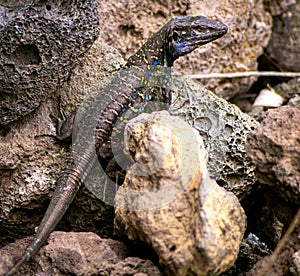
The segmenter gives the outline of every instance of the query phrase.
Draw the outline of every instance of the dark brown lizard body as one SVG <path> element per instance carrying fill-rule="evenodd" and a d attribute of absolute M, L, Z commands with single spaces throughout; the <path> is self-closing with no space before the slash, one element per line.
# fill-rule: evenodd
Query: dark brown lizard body
<path fill-rule="evenodd" d="M 214 40 L 222 36 L 228 31 L 225 25 L 201 16 L 182 16 L 171 20 L 147 41 L 137 53 L 129 58 L 125 67 L 120 73 L 116 73 L 103 91 L 105 95 L 97 98 L 86 112 L 81 116 L 77 116 L 77 127 L 80 131 L 73 138 L 73 158 L 58 181 L 57 187 L 44 217 L 32 241 L 21 258 L 5 276 L 12 275 L 17 272 L 20 266 L 31 258 L 41 247 L 69 207 L 77 191 L 88 175 L 99 158 L 105 160 L 111 157 L 111 135 L 116 122 L 125 110 L 132 109 L 134 113 L 137 105 L 147 103 L 153 90 L 160 86 L 145 80 L 151 69 L 159 67 L 166 68 L 171 67 L 176 59 L 192 51 L 198 47 Z M 168 99 L 168 88 L 163 87 L 158 93 L 166 93 L 162 98 Z"/>

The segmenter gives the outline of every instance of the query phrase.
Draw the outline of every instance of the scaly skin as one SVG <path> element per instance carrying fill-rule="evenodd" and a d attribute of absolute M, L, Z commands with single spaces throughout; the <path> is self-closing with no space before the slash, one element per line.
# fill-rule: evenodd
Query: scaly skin
<path fill-rule="evenodd" d="M 71 159 L 58 181 L 57 187 L 47 210 L 42 220 L 32 241 L 20 259 L 5 276 L 14 275 L 22 265 L 30 259 L 41 247 L 62 217 L 70 205 L 79 188 L 97 161 L 97 157 L 103 160 L 111 157 L 111 135 L 115 123 L 122 114 L 124 110 L 130 108 L 135 111 L 134 106 L 136 102 L 147 102 L 150 91 L 158 88 L 152 87 L 142 79 L 148 74 L 150 69 L 149 65 L 167 67 L 171 67 L 176 59 L 189 53 L 198 47 L 221 37 L 228 31 L 225 25 L 201 16 L 182 16 L 171 20 L 167 23 L 145 43 L 137 53 L 128 59 L 125 69 L 131 69 L 131 74 L 117 74 L 108 85 L 106 94 L 110 95 L 105 98 L 105 104 L 102 110 L 98 110 L 94 104 L 91 108 L 89 122 L 96 123 L 94 130 L 94 136 L 95 142 L 86 142 L 85 131 L 86 124 L 80 124 L 83 135 L 78 135 L 73 145 L 77 148 L 76 153 L 73 152 L 73 156 L 76 156 L 76 160 Z M 161 89 L 158 93 L 165 93 L 164 97 L 167 101 L 168 91 Z M 97 155 L 94 153 L 96 148 Z"/>

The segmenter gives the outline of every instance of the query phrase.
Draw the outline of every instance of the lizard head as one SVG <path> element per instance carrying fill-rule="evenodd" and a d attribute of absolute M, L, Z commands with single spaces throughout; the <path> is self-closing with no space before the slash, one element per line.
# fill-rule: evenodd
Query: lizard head
<path fill-rule="evenodd" d="M 167 52 L 168 60 L 172 62 L 168 65 L 171 65 L 178 58 L 187 54 L 191 52 L 198 47 L 208 43 L 221 37 L 227 32 L 227 26 L 223 24 L 213 20 L 208 19 L 203 16 L 179 16 L 169 22 L 169 31 L 166 36 Z"/>

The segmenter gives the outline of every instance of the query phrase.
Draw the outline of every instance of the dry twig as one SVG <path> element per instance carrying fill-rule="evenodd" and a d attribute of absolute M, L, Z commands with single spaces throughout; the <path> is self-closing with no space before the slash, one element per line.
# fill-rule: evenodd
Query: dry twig
<path fill-rule="evenodd" d="M 239 78 L 255 76 L 270 76 L 285 77 L 289 77 L 293 78 L 296 77 L 300 77 L 300 72 L 286 72 L 268 71 L 248 71 L 244 72 L 240 72 L 224 73 L 204 73 L 200 74 L 190 75 L 191 78 L 196 79 L 218 78 Z"/>
<path fill-rule="evenodd" d="M 273 263 L 275 263 L 276 259 L 279 255 L 279 254 L 282 250 L 286 244 L 287 241 L 290 236 L 296 228 L 300 222 L 300 209 L 299 207 L 298 211 L 295 216 L 286 232 L 282 238 L 277 245 L 277 246 L 273 253 L 268 260 L 264 265 L 258 272 L 257 276 L 263 276 L 268 274 L 265 274 L 269 271 Z"/>

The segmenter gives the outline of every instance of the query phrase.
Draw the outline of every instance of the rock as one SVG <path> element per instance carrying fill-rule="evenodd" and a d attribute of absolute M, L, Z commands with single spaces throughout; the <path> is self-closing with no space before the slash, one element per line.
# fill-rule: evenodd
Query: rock
<path fill-rule="evenodd" d="M 116 197 L 115 226 L 116 232 L 120 235 L 126 234 L 129 238 L 134 240 L 138 239 L 150 245 L 158 255 L 160 261 L 168 275 L 217 275 L 232 266 L 236 258 L 241 240 L 244 234 L 246 222 L 244 212 L 235 196 L 217 185 L 215 181 L 210 179 L 206 168 L 207 156 L 202 140 L 195 130 L 179 118 L 171 116 L 166 110 L 149 114 L 143 114 L 130 121 L 126 126 L 125 135 L 125 148 L 132 156 L 136 163 L 127 172 L 124 184 L 119 189 Z"/>
<path fill-rule="evenodd" d="M 300 205 L 300 149 L 300 126 L 299 128 L 300 112 L 298 109 L 287 106 L 284 106 L 279 108 L 268 111 L 266 117 L 256 130 L 250 133 L 247 138 L 246 146 L 246 150 L 248 154 L 257 168 L 257 176 L 260 182 L 271 186 L 285 199 Z"/>
<path fill-rule="evenodd" d="M 32 234 L 34 227 L 39 224 L 51 197 L 56 181 L 61 173 L 69 153 L 69 143 L 59 144 L 55 138 L 57 122 L 51 119 L 51 116 L 59 116 L 58 106 L 59 98 L 62 111 L 66 116 L 70 115 L 76 107 L 80 105 L 84 98 L 88 96 L 93 85 L 101 81 L 113 71 L 119 68 L 125 62 L 116 50 L 97 40 L 87 53 L 82 63 L 73 70 L 73 74 L 63 86 L 59 95 L 55 94 L 44 102 L 32 116 L 26 117 L 12 124 L 0 138 L 0 151 L 1 155 L 0 166 L 0 232 L 7 234 L 0 235 L 0 245 L 4 245 L 9 241 Z M 103 212 L 108 208 L 88 190 L 84 188 L 80 190 L 68 212 L 60 226 L 63 230 L 92 231 L 106 235 L 112 234 L 112 223 L 113 211 L 111 207 L 110 213 L 103 216 Z"/>
<path fill-rule="evenodd" d="M 37 275 L 62 275 L 134 275 L 138 273 L 146 273 L 146 275 L 160 275 L 158 268 L 154 266 L 152 262 L 148 260 L 144 260 L 134 257 L 129 257 L 128 249 L 123 242 L 107 239 L 103 239 L 93 233 L 57 232 L 53 232 L 49 237 L 47 245 L 43 246 L 36 256 L 21 269 L 18 275 L 28 275 L 33 273 Z M 13 264 L 23 251 L 28 241 L 24 239 L 16 242 L 5 247 L 0 250 L 0 274 Z"/>
<path fill-rule="evenodd" d="M 208 169 L 211 177 L 215 179 L 223 187 L 227 190 L 233 192 L 240 200 L 246 197 L 251 191 L 253 184 L 256 180 L 255 175 L 255 167 L 251 162 L 244 148 L 246 137 L 258 124 L 255 120 L 243 112 L 237 107 L 218 97 L 211 92 L 205 89 L 202 85 L 186 76 L 176 74 L 173 76 L 172 93 L 172 103 L 170 109 L 171 114 L 178 116 L 187 122 L 197 130 L 203 139 L 207 150 L 209 154 Z"/>
<path fill-rule="evenodd" d="M 84 2 L 78 1 L 71 1 L 66 4 L 62 1 L 29 1 L 12 1 L 0 4 L 0 42 L 1 46 L 0 61 L 0 124 L 5 125 L 35 110 L 42 102 L 56 91 L 70 75 L 72 69 L 81 62 L 83 56 L 90 47 L 99 34 L 99 18 L 95 1 L 89 0 Z"/>
<path fill-rule="evenodd" d="M 267 110 L 284 105 L 288 105 L 300 109 L 300 78 L 296 78 L 286 82 L 280 83 L 273 88 L 269 89 L 263 89 L 258 96 L 252 106 L 251 113 L 249 110 L 249 114 L 259 122 L 263 120 L 267 111 Z M 265 103 L 262 105 L 254 105 L 261 98 L 261 103 Z M 260 96 L 264 91 L 267 93 L 265 98 Z M 270 103 L 272 102 L 273 106 Z"/>
<path fill-rule="evenodd" d="M 94 43 L 91 48 L 86 54 L 82 63 L 73 70 L 69 81 L 64 84 L 61 89 L 61 98 L 60 107 L 66 117 L 70 116 L 74 110 L 80 106 L 85 98 L 90 96 L 91 90 L 100 91 L 99 87 L 112 72 L 120 69 L 126 63 L 118 51 L 114 48 L 101 41 L 100 36 Z"/>
<path fill-rule="evenodd" d="M 297 260 L 300 248 L 300 241 L 299 237 L 300 233 L 300 214 L 299 210 L 295 217 L 294 222 L 291 223 L 292 228 L 287 231 L 288 232 L 281 242 L 278 245 L 276 249 L 271 256 L 267 256 L 260 260 L 247 274 L 247 276 L 262 275 L 274 276 L 281 275 L 299 275 L 298 264 L 299 266 L 299 260 Z"/>
<path fill-rule="evenodd" d="M 296 78 L 287 82 L 281 83 L 275 86 L 274 89 L 276 92 L 277 93 L 283 97 L 285 103 L 290 106 L 293 107 L 300 109 L 300 78 Z"/>
<path fill-rule="evenodd" d="M 300 69 L 299 61 L 300 57 L 300 2 L 296 1 L 294 5 L 290 5 L 288 10 L 286 10 L 281 14 L 273 18 L 273 26 L 272 35 L 269 43 L 266 49 L 266 52 L 269 58 L 273 60 L 277 67 L 283 71 L 299 71 Z"/>
<path fill-rule="evenodd" d="M 298 209 L 298 206 L 290 202 L 286 202 L 278 193 L 274 193 L 274 189 L 271 187 L 265 185 L 264 189 L 260 193 L 263 203 L 263 207 L 250 215 L 255 216 L 255 223 L 251 222 L 248 224 L 252 224 L 252 232 L 253 230 L 258 237 L 266 243 L 271 250 L 274 250 L 276 246 L 288 228 L 294 216 Z"/>
<path fill-rule="evenodd" d="M 175 65 L 175 69 L 185 73 L 194 74 L 202 73 L 248 71 L 257 69 L 257 58 L 263 53 L 263 49 L 267 46 L 271 33 L 272 18 L 264 9 L 262 0 L 256 1 L 231 0 L 223 2 L 217 1 L 178 0 L 169 2 L 163 1 L 158 1 L 122 0 L 114 3 L 108 0 L 104 1 L 98 1 L 99 11 L 102 21 L 107 23 L 102 26 L 102 40 L 118 49 L 126 58 L 133 54 L 149 36 L 168 20 L 179 15 L 204 15 L 210 18 L 218 20 L 228 25 L 229 29 L 228 33 L 222 38 L 199 49 L 177 61 Z M 225 98 L 230 98 L 235 95 L 247 92 L 255 80 L 255 77 L 250 78 L 223 79 L 219 79 L 201 80 L 205 84 L 206 88 Z"/>
<path fill-rule="evenodd" d="M 300 272 L 300 250 L 298 250 L 298 251 L 294 253 L 292 257 L 293 265 L 295 273 L 297 273 L 299 276 Z"/>
<path fill-rule="evenodd" d="M 48 100 L 31 116 L 11 125 L 11 129 L 7 129 L 5 135 L 0 137 L 0 148 L 2 153 L 0 177 L 0 231 L 9 234 L 1 235 L 0 244 L 6 244 L 9 240 L 32 234 L 34 226 L 39 224 L 52 193 L 55 181 L 60 174 L 68 154 L 68 146 L 61 146 L 48 135 L 56 135 L 55 122 L 50 119 L 50 114 L 58 114 L 57 105 L 57 96 Z M 257 124 L 237 108 L 220 99 L 206 90 L 199 84 L 187 78 L 175 76 L 173 100 L 177 99 L 172 112 L 184 118 L 198 129 L 203 136 L 209 149 L 210 169 L 224 186 L 234 191 L 241 198 L 247 194 L 255 180 L 251 165 L 248 161 L 243 146 L 244 136 Z M 80 104 L 82 100 L 90 91 L 87 87 L 87 83 L 91 84 L 99 82 L 112 71 L 119 68 L 124 62 L 116 51 L 97 40 L 85 57 L 84 63 L 75 68 L 73 77 L 66 83 L 61 92 L 61 104 L 63 112 L 68 115 Z M 88 190 L 84 189 L 79 193 L 70 209 L 59 227 L 65 230 L 75 229 L 79 231 L 92 231 L 110 236 L 112 223 L 108 223 L 110 216 L 103 216 L 103 212 L 108 210 Z M 230 127 L 234 127 L 234 133 L 226 132 Z M 221 127 L 219 134 L 215 126 Z M 223 156 L 225 152 L 225 161 L 221 163 Z M 212 127 L 204 122 L 212 122 Z"/>
<path fill-rule="evenodd" d="M 245 272 L 249 271 L 257 262 L 265 256 L 268 256 L 272 254 L 271 250 L 267 248 L 266 244 L 262 242 L 261 241 L 258 237 L 251 233 L 245 238 L 244 238 L 241 244 L 239 254 L 234 266 L 229 270 L 221 274 L 223 276 L 246 275 Z"/>
<path fill-rule="evenodd" d="M 296 0 L 283 0 L 285 1 L 279 0 L 273 0 L 269 1 L 264 3 L 264 4 L 266 8 L 272 15 L 273 16 L 277 16 L 288 10 L 290 7 L 296 3 Z"/>

